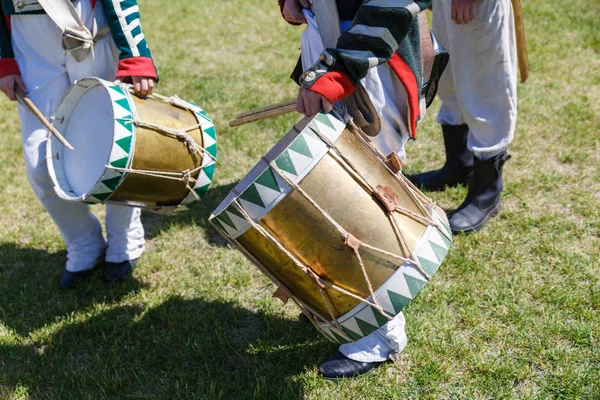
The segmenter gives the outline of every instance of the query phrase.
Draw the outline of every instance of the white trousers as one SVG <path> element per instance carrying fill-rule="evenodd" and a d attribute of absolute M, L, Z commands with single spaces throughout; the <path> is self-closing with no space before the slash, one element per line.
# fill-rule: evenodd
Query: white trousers
<path fill-rule="evenodd" d="M 100 223 L 86 204 L 62 201 L 55 193 L 46 165 L 46 144 L 48 132 L 27 108 L 19 105 L 22 133 L 22 145 L 26 163 L 27 176 L 32 189 L 56 224 L 67 247 L 67 259 L 66 270 L 74 272 L 93 268 L 103 255 L 108 262 L 120 262 L 137 258 L 143 253 L 145 244 L 139 209 L 107 205 L 106 221 L 107 241 L 103 236 Z M 79 64 L 61 47 L 61 32 L 47 15 L 24 15 L 11 17 L 13 48 L 24 82 L 29 90 L 29 97 L 45 116 L 49 118 L 67 90 L 75 80 L 88 76 L 97 76 L 111 81 L 115 78 L 119 52 L 109 34 L 96 44 L 93 54 Z M 88 0 L 74 3 L 84 22 L 90 29 L 93 16 L 93 11 Z M 96 11 L 99 28 L 106 25 L 101 3 L 97 2 Z"/>
<path fill-rule="evenodd" d="M 370 69 L 367 76 L 361 81 L 366 89 L 381 120 L 381 131 L 376 137 L 370 138 L 375 147 L 385 155 L 393 151 L 405 158 L 404 145 L 409 137 L 406 121 L 407 109 L 406 91 L 387 64 Z M 401 312 L 396 317 L 372 333 L 357 341 L 340 345 L 340 352 L 350 359 L 363 362 L 381 362 L 392 358 L 406 347 L 407 340 L 405 329 L 405 318 Z M 317 62 L 324 49 L 314 16 L 309 11 L 304 10 L 308 24 L 301 38 L 301 53 L 304 71 Z M 342 31 L 350 24 L 342 22 Z"/>
<path fill-rule="evenodd" d="M 510 0 L 479 0 L 476 19 L 465 25 L 455 24 L 451 18 L 451 0 L 433 0 L 433 29 L 438 39 L 450 54 L 450 61 L 440 80 L 438 95 L 443 102 L 437 118 L 438 123 L 448 125 L 468 124 L 469 130 L 467 146 L 479 159 L 488 159 L 505 150 L 513 139 L 517 116 L 517 62 L 513 12 Z"/>

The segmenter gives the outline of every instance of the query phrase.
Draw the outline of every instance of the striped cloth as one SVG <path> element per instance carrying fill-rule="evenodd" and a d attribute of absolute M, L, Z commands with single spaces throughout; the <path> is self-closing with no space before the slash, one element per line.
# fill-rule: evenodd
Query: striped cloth
<path fill-rule="evenodd" d="M 354 15 L 351 28 L 340 36 L 336 48 L 326 48 L 319 62 L 303 73 L 299 80 L 300 85 L 323 96 L 332 103 L 351 95 L 359 81 L 366 76 L 369 69 L 387 62 L 403 84 L 407 92 L 409 107 L 409 129 L 413 138 L 416 134 L 416 123 L 421 117 L 421 97 L 422 73 L 419 28 L 417 14 L 431 5 L 431 0 L 367 0 L 362 3 Z M 356 7 L 353 1 L 346 6 L 344 2 L 337 1 L 340 14 L 346 15 L 344 7 Z M 279 7 L 283 7 L 282 1 Z"/>

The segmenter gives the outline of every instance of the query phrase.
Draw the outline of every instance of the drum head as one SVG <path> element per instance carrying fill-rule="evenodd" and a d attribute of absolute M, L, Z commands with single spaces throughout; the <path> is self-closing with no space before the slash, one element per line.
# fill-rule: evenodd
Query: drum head
<path fill-rule="evenodd" d="M 50 174 L 54 181 L 57 194 L 62 198 L 69 201 L 83 201 L 104 175 L 109 160 L 114 138 L 114 113 L 111 98 L 100 80 L 86 79 L 84 84 L 77 84 L 71 87 L 61 102 L 55 113 L 53 124 L 72 146 L 74 150 L 68 150 L 53 137 L 49 138 L 48 153 L 52 158 L 48 164 Z"/>

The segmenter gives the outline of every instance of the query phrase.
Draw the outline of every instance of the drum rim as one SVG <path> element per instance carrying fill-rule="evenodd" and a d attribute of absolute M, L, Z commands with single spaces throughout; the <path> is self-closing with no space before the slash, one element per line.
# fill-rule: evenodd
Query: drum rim
<path fill-rule="evenodd" d="M 135 117 L 135 108 L 124 90 L 120 85 L 95 77 L 85 77 L 75 82 L 67 91 L 61 100 L 52 117 L 53 126 L 57 127 L 66 126 L 75 106 L 87 92 L 98 86 L 102 86 L 109 98 L 112 106 L 113 118 L 112 146 L 107 164 L 117 167 L 128 168 L 132 161 L 135 148 L 136 126 L 131 122 L 131 130 L 118 122 L 124 117 L 116 117 L 115 103 L 119 104 L 125 112 L 126 118 L 132 121 Z M 72 202 L 83 202 L 93 204 L 103 202 L 109 198 L 118 188 L 126 174 L 106 167 L 104 172 L 92 186 L 88 192 L 78 196 L 69 194 L 60 184 L 54 166 L 54 157 L 47 157 L 47 163 L 48 169 L 54 185 L 54 189 L 59 198 Z M 54 138 L 50 137 L 46 146 L 47 154 L 52 154 L 53 143 L 57 143 Z M 124 148 L 116 142 L 124 138 L 130 139 L 129 146 Z M 80 94 L 75 102 L 69 106 L 67 100 L 74 96 L 73 92 Z M 103 183 L 118 178 L 118 183 L 108 186 Z M 117 139 L 116 135 L 117 131 L 121 132 L 121 138 Z M 66 113 L 66 107 L 70 107 Z"/>
<path fill-rule="evenodd" d="M 298 185 L 314 168 L 329 151 L 329 147 L 315 132 L 325 136 L 331 143 L 335 143 L 346 128 L 344 118 L 335 112 L 326 113 L 321 112 L 315 116 L 304 118 L 270 149 L 261 159 L 229 193 L 213 212 L 209 218 L 210 222 L 225 233 L 230 239 L 235 239 L 244 234 L 251 226 L 242 216 L 233 203 L 236 199 L 256 224 L 261 219 L 286 197 L 292 189 L 273 169 L 268 163 L 275 162 L 287 177 Z M 293 148 L 300 139 L 310 149 L 308 153 L 304 154 L 299 153 Z M 247 201 L 243 197 L 249 198 L 258 195 L 263 206 Z M 269 181 L 274 185 L 266 186 L 258 183 L 261 186 L 259 190 L 256 182 L 262 178 Z M 294 162 L 296 155 L 310 160 L 301 159 L 305 164 L 299 164 Z M 269 190 L 280 193 L 274 197 L 263 194 Z M 286 163 L 294 164 L 292 168 L 282 168 L 284 159 Z"/>

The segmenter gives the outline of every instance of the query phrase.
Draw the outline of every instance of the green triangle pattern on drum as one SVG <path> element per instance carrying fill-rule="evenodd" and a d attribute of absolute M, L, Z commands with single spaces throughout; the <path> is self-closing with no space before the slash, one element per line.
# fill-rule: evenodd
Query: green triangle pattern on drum
<path fill-rule="evenodd" d="M 396 314 L 400 313 L 403 308 L 407 305 L 409 304 L 412 299 L 399 294 L 394 292 L 388 289 L 387 293 Z"/>
<path fill-rule="evenodd" d="M 357 317 L 356 320 L 357 324 L 362 332 L 364 337 L 370 334 L 379 328 L 378 326 L 375 326 L 368 323 Z"/>
<path fill-rule="evenodd" d="M 410 290 L 411 296 L 414 300 L 414 298 L 426 284 L 426 281 L 420 280 L 407 274 L 404 274 L 404 277 Z"/>
<path fill-rule="evenodd" d="M 332 336 L 336 339 L 337 343 L 341 344 L 348 343 L 348 340 L 343 337 L 337 333 L 333 329 L 329 332 L 331 332 Z"/>
<path fill-rule="evenodd" d="M 113 192 L 109 192 L 107 193 L 95 193 L 94 196 L 96 198 L 100 201 L 98 202 L 103 202 L 113 194 Z"/>
<path fill-rule="evenodd" d="M 299 135 L 291 144 L 288 148 L 298 153 L 310 158 L 313 158 L 313 155 L 312 155 L 303 135 Z"/>
<path fill-rule="evenodd" d="M 344 332 L 353 340 L 356 341 L 361 339 L 362 337 L 362 336 L 345 327 L 342 327 Z"/>
<path fill-rule="evenodd" d="M 331 129 L 335 130 L 335 127 L 330 119 L 329 115 L 324 113 L 320 112 L 316 117 L 315 119 L 320 122 L 322 123 Z"/>
<path fill-rule="evenodd" d="M 274 173 L 271 168 L 267 168 L 256 180 L 255 182 L 268 188 L 281 193 L 281 189 L 275 177 Z"/>
<path fill-rule="evenodd" d="M 377 321 L 379 327 L 381 327 L 386 324 L 389 320 L 381 312 L 375 308 L 371 306 L 370 306 L 373 313 Z"/>
<path fill-rule="evenodd" d="M 115 143 L 125 151 L 129 153 L 131 148 L 132 138 L 132 136 L 128 136 L 130 137 L 126 137 L 118 140 L 117 139 Z"/>
<path fill-rule="evenodd" d="M 120 119 L 116 119 L 116 120 L 119 124 L 125 128 L 131 133 L 133 132 L 133 120 L 131 119 L 124 119 L 118 118 Z"/>
<path fill-rule="evenodd" d="M 308 127 L 323 136 L 327 138 L 329 141 L 334 142 L 337 140 L 345 128 L 345 123 L 334 116 L 334 115 L 321 112 L 309 123 Z"/>
<path fill-rule="evenodd" d="M 236 227 L 227 213 L 228 212 L 221 212 L 223 213 L 219 214 L 219 220 L 223 223 L 227 224 L 230 227 L 236 229 Z"/>
<path fill-rule="evenodd" d="M 204 172 L 210 180 L 212 180 L 216 166 L 216 164 L 214 161 L 213 163 L 208 165 L 202 168 Z"/>
<path fill-rule="evenodd" d="M 205 149 L 212 157 L 216 158 L 217 156 L 217 148 L 216 144 L 211 146 L 210 146 Z"/>
<path fill-rule="evenodd" d="M 240 196 L 240 200 L 241 199 L 259 206 L 259 207 L 264 208 L 265 208 L 265 204 L 264 204 L 258 191 L 255 185 L 251 184 Z"/>
<path fill-rule="evenodd" d="M 276 164 L 279 168 L 285 172 L 286 172 L 295 176 L 299 175 L 298 174 L 290 157 L 287 150 L 284 150 L 279 156 L 276 160 Z"/>
<path fill-rule="evenodd" d="M 434 274 L 437 270 L 439 266 L 439 264 L 433 262 L 427 259 L 421 257 L 417 257 L 419 261 L 419 262 L 425 271 L 426 272 L 430 275 Z"/>
<path fill-rule="evenodd" d="M 445 257 L 447 253 L 448 249 L 439 245 L 438 244 L 431 241 L 429 243 L 433 251 L 438 259 L 438 262 L 441 262 Z"/>
<path fill-rule="evenodd" d="M 210 136 L 213 140 L 216 140 L 216 131 L 214 127 L 215 126 L 211 126 L 211 127 L 204 129 L 203 128 L 203 132 Z"/>
<path fill-rule="evenodd" d="M 121 87 L 117 85 L 109 85 L 108 87 L 118 93 L 123 97 L 125 97 L 125 94 Z"/>
<path fill-rule="evenodd" d="M 127 164 L 129 160 L 129 157 L 125 157 L 118 160 L 113 161 L 109 164 L 112 166 L 116 168 L 121 168 L 123 169 L 127 167 Z"/>
<path fill-rule="evenodd" d="M 125 109 L 130 111 L 129 104 L 128 100 L 125 98 L 119 100 L 115 100 L 115 103 L 119 105 Z"/>
<path fill-rule="evenodd" d="M 103 184 L 114 192 L 118 186 L 121 181 L 122 177 L 123 176 L 115 176 L 117 177 L 110 178 L 102 181 Z"/>

